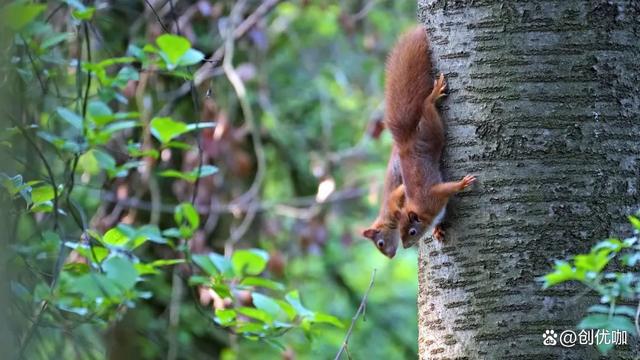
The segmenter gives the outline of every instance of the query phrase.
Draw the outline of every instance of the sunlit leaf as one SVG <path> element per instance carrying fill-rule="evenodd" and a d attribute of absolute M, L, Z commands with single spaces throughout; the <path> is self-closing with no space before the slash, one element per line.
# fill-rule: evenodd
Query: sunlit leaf
<path fill-rule="evenodd" d="M 632 224 L 636 231 L 640 231 L 640 218 L 639 218 L 635 216 L 629 216 L 628 218 L 631 224 Z"/>
<path fill-rule="evenodd" d="M 103 243 L 110 246 L 123 246 L 131 239 L 119 228 L 115 227 L 107 231 L 104 235 L 102 239 Z"/>
<path fill-rule="evenodd" d="M 236 274 L 258 275 L 265 269 L 269 256 L 266 251 L 258 249 L 251 249 L 249 250 L 238 250 L 233 253 L 232 258 L 233 269 Z"/>
<path fill-rule="evenodd" d="M 215 321 L 221 325 L 226 326 L 233 322 L 235 320 L 236 316 L 236 311 L 232 309 L 216 309 L 215 312 L 215 317 L 216 315 Z"/>
<path fill-rule="evenodd" d="M 32 189 L 31 194 L 31 198 L 33 202 L 37 204 L 40 203 L 49 201 L 54 199 L 54 188 L 50 185 L 46 185 L 42 186 L 39 186 Z"/>
<path fill-rule="evenodd" d="M 156 267 L 173 265 L 183 263 L 186 261 L 183 259 L 160 259 L 154 261 L 150 263 L 151 266 Z"/>
<path fill-rule="evenodd" d="M 185 202 L 178 205 L 175 210 L 174 215 L 174 219 L 179 227 L 182 236 L 186 238 L 191 236 L 192 233 L 199 227 L 200 223 L 200 219 L 199 215 L 193 205 L 190 203 Z"/>
<path fill-rule="evenodd" d="M 344 324 L 337 318 L 331 315 L 326 314 L 322 313 L 315 313 L 312 318 L 312 321 L 316 323 L 325 323 L 333 325 L 339 328 L 343 328 Z"/>
<path fill-rule="evenodd" d="M 162 143 L 167 143 L 173 139 L 189 131 L 189 130 L 186 124 L 181 122 L 175 121 L 168 117 L 157 117 L 152 119 L 150 124 L 151 128 L 151 134 Z"/>
<path fill-rule="evenodd" d="M 191 182 L 195 182 L 197 179 L 215 174 L 218 170 L 218 168 L 214 166 L 208 165 L 204 165 L 200 168 L 199 172 L 197 168 L 188 172 L 182 172 L 177 170 L 171 169 L 163 171 L 159 173 L 160 176 L 165 177 L 179 178 L 186 181 Z"/>
<path fill-rule="evenodd" d="M 180 59 L 191 47 L 190 42 L 185 38 L 181 36 L 170 34 L 163 34 L 156 39 L 156 42 L 161 51 L 166 55 L 168 61 L 176 65 Z"/>
<path fill-rule="evenodd" d="M 74 10 L 72 11 L 72 15 L 75 19 L 84 21 L 88 21 L 92 19 L 96 10 L 94 7 L 88 7 L 82 10 Z"/>

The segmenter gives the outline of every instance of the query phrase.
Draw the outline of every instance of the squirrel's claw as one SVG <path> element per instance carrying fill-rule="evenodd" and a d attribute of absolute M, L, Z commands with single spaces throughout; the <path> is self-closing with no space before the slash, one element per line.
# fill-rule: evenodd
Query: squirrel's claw
<path fill-rule="evenodd" d="M 445 231 L 443 230 L 441 225 L 436 225 L 433 230 L 432 233 L 433 238 L 441 242 L 445 241 L 444 240 Z"/>
<path fill-rule="evenodd" d="M 464 178 L 460 181 L 461 185 L 461 188 L 464 189 L 470 186 L 476 181 L 476 177 L 473 175 L 467 175 L 463 177 Z"/>
<path fill-rule="evenodd" d="M 444 79 L 444 75 L 445 74 L 441 73 L 437 80 L 434 81 L 434 85 L 433 90 L 432 92 L 434 96 L 433 97 L 434 101 L 439 99 L 447 95 L 445 92 L 446 90 L 446 83 Z"/>

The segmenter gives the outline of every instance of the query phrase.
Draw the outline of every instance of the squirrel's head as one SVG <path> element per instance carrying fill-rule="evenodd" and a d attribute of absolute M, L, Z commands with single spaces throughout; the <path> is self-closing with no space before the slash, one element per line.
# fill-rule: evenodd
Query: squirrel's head
<path fill-rule="evenodd" d="M 390 259 L 395 256 L 398 246 L 400 234 L 398 230 L 394 225 L 393 227 L 386 225 L 374 223 L 371 228 L 366 229 L 362 233 L 363 236 L 371 240 L 379 251 Z"/>
<path fill-rule="evenodd" d="M 420 216 L 414 211 L 403 209 L 403 211 L 398 211 L 396 215 L 398 219 L 399 230 L 404 249 L 416 243 L 424 234 L 429 227 L 433 220 L 433 218 L 427 215 Z"/>

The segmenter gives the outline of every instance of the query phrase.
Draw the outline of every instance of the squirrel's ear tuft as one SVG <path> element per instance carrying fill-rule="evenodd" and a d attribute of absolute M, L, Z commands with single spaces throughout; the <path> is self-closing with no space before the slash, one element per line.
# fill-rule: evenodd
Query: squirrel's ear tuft
<path fill-rule="evenodd" d="M 364 230 L 363 229 L 362 235 L 365 237 L 373 240 L 374 237 L 376 233 L 376 230 L 371 228 L 368 229 Z"/>

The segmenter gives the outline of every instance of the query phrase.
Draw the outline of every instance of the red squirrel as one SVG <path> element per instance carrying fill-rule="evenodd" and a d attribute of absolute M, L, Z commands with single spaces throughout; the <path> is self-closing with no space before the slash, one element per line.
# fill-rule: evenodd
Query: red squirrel
<path fill-rule="evenodd" d="M 388 57 L 386 65 L 386 80 L 385 93 L 386 113 L 385 122 L 391 133 L 398 153 L 403 183 L 396 191 L 400 192 L 404 189 L 405 197 L 404 206 L 400 209 L 393 209 L 399 228 L 404 247 L 408 247 L 424 235 L 425 231 L 431 229 L 435 238 L 442 241 L 444 233 L 439 225 L 444 215 L 444 210 L 449 197 L 474 183 L 476 178 L 469 174 L 459 181 L 443 182 L 440 170 L 440 160 L 445 140 L 442 121 L 436 107 L 436 102 L 445 95 L 446 85 L 443 74 L 434 82 L 431 76 L 432 65 L 429 56 L 429 46 L 425 31 L 419 26 L 402 35 Z"/>
<path fill-rule="evenodd" d="M 400 234 L 398 228 L 398 219 L 396 215 L 405 204 L 404 189 L 401 185 L 402 179 L 398 154 L 396 147 L 393 146 L 385 175 L 382 202 L 378 216 L 372 225 L 362 233 L 363 236 L 369 238 L 382 254 L 390 258 L 394 257 L 400 241 Z"/>

